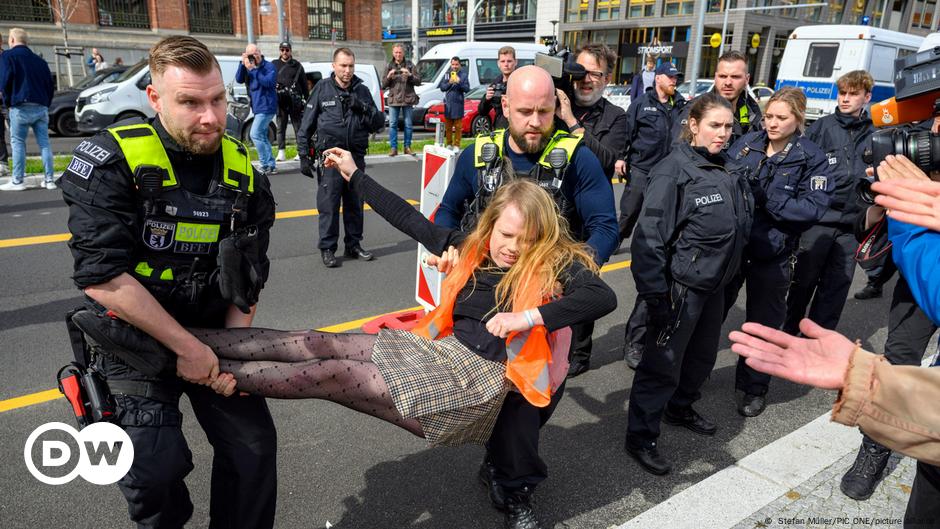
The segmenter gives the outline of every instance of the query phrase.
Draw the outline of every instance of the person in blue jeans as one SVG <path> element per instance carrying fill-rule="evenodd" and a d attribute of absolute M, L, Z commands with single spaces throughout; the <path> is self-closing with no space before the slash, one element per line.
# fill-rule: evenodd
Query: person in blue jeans
<path fill-rule="evenodd" d="M 272 151 L 272 147 L 268 134 L 269 125 L 277 114 L 276 70 L 271 62 L 267 61 L 254 44 L 248 44 L 242 56 L 242 62 L 236 71 L 235 82 L 246 84 L 249 92 L 251 106 L 254 116 L 249 135 L 258 153 L 262 173 L 267 174 L 277 174 L 276 163 Z"/>
<path fill-rule="evenodd" d="M 46 62 L 27 47 L 28 37 L 26 31 L 20 28 L 12 28 L 9 33 L 8 43 L 10 48 L 0 56 L 0 91 L 4 94 L 9 110 L 11 142 L 13 158 L 13 174 L 10 182 L 0 186 L 1 191 L 19 191 L 26 188 L 24 181 L 25 173 L 26 151 L 25 143 L 29 128 L 33 130 L 37 143 L 40 147 L 44 169 L 44 178 L 43 187 L 51 190 L 56 189 L 53 172 L 53 158 L 48 135 L 48 109 L 54 91 L 51 72 Z"/>
<path fill-rule="evenodd" d="M 413 131 L 412 114 L 413 107 L 418 103 L 419 99 L 414 88 L 422 83 L 413 62 L 405 59 L 405 52 L 403 44 L 396 44 L 392 50 L 393 60 L 387 66 L 387 72 L 382 84 L 383 88 L 387 90 L 386 103 L 389 109 L 389 134 L 390 156 L 398 156 L 398 130 L 397 125 L 400 113 L 403 117 L 404 125 L 404 154 L 409 155 L 413 154 L 411 147 Z"/>

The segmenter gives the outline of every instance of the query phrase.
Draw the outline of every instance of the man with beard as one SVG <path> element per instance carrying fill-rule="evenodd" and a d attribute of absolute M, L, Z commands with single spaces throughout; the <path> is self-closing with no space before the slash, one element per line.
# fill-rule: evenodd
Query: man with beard
<path fill-rule="evenodd" d="M 112 422 L 124 428 L 136 448 L 132 469 L 117 485 L 127 500 L 130 519 L 140 527 L 182 528 L 194 511 L 184 479 L 193 467 L 192 456 L 181 430 L 180 395 L 185 393 L 214 451 L 209 511 L 211 527 L 271 528 L 274 523 L 276 492 L 276 433 L 265 399 L 256 396 L 229 397 L 235 390 L 233 375 L 219 372 L 219 361 L 213 351 L 187 331 L 186 327 L 219 328 L 251 326 L 258 296 L 270 269 L 266 254 L 275 204 L 268 179 L 252 168 L 246 147 L 225 134 L 226 92 L 219 65 L 204 44 L 188 36 L 172 36 L 157 42 L 150 51 L 149 64 L 153 82 L 145 90 L 156 117 L 146 121 L 116 124 L 79 144 L 60 182 L 69 211 L 70 247 L 74 260 L 73 282 L 84 292 L 88 310 L 81 313 L 109 328 L 119 327 L 125 339 L 144 332 L 166 347 L 163 351 L 140 352 L 144 340 L 86 341 L 73 335 L 76 350 L 91 351 L 91 364 L 106 379 L 116 407 Z"/>
<path fill-rule="evenodd" d="M 435 218 L 436 224 L 452 228 L 459 227 L 466 230 L 472 225 L 474 212 L 483 210 L 493 191 L 479 184 L 494 175 L 493 169 L 481 159 L 481 148 L 488 143 L 496 143 L 500 156 L 494 164 L 498 169 L 496 179 L 533 178 L 552 194 L 575 239 L 585 240 L 593 249 L 596 262 L 605 263 L 617 245 L 617 228 L 613 192 L 595 155 L 584 147 L 580 136 L 554 130 L 557 98 L 568 104 L 566 94 L 555 89 L 549 73 L 535 66 L 524 66 L 510 75 L 502 104 L 509 126 L 508 131 L 498 130 L 492 135 L 478 136 L 475 147 L 463 150 Z M 517 393 L 509 393 L 487 445 L 487 454 L 480 471 L 480 478 L 489 488 L 490 498 L 498 509 L 507 510 L 507 496 L 514 499 L 508 506 L 507 519 L 510 529 L 533 529 L 539 527 L 529 500 L 535 486 L 547 477 L 547 468 L 538 454 L 538 428 L 520 428 L 520 425 L 545 425 L 565 390 L 563 383 L 546 408 L 537 408 L 529 404 Z M 558 175 L 546 160 L 547 154 L 556 148 L 564 151 L 568 158 L 565 169 Z M 461 325 L 459 314 L 455 314 L 455 326 Z M 559 186 L 553 185 L 557 175 L 562 178 Z"/>
<path fill-rule="evenodd" d="M 303 65 L 292 56 L 292 46 L 290 42 L 284 41 L 279 45 L 280 57 L 272 62 L 277 75 L 276 86 L 278 99 L 277 108 L 277 133 L 278 149 L 276 161 L 286 161 L 286 132 L 288 120 L 290 120 L 296 138 L 302 116 L 304 105 L 308 96 L 306 77 Z"/>
<path fill-rule="evenodd" d="M 649 170 L 669 154 L 672 145 L 673 127 L 678 121 L 678 116 L 687 102 L 676 90 L 678 71 L 672 63 L 666 62 L 657 67 L 654 86 L 632 101 L 627 113 L 625 159 L 617 162 L 615 170 L 618 175 L 630 175 L 620 201 L 619 235 L 621 241 L 630 237 L 640 215 L 647 183 L 647 177 Z M 629 367 L 635 370 L 641 358 L 645 339 L 647 314 L 645 302 L 638 297 L 625 328 L 624 357 Z"/>
<path fill-rule="evenodd" d="M 619 107 L 608 102 L 602 95 L 609 80 L 611 70 L 616 61 L 614 53 L 604 44 L 591 43 L 583 46 L 575 51 L 576 62 L 586 69 L 585 79 L 574 83 L 574 104 L 568 104 L 568 98 L 561 99 L 558 113 L 569 132 L 577 133 L 583 131 L 583 144 L 596 155 L 607 178 L 612 179 L 615 164 L 621 156 L 626 134 L 626 113 Z M 572 347 L 568 377 L 575 377 L 589 370 L 592 345 L 593 322 L 573 328 Z"/>

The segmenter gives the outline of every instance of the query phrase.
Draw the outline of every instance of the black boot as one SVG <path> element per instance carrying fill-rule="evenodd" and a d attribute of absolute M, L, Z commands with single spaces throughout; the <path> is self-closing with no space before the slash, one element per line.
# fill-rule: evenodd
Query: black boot
<path fill-rule="evenodd" d="M 738 392 L 738 401 L 737 410 L 740 415 L 747 417 L 755 417 L 761 414 L 766 409 L 766 400 L 765 396 L 761 395 L 752 394 L 744 392 Z"/>
<path fill-rule="evenodd" d="M 863 289 L 859 291 L 854 294 L 854 298 L 860 300 L 866 300 L 876 298 L 881 298 L 883 291 L 881 286 L 873 283 L 868 283 Z"/>
<path fill-rule="evenodd" d="M 529 487 L 525 486 L 521 488 L 511 491 L 507 491 L 506 502 L 506 524 L 508 529 L 541 529 L 532 504 L 532 497 L 534 490 Z"/>
<path fill-rule="evenodd" d="M 711 436 L 717 432 L 717 425 L 702 416 L 691 407 L 674 409 L 667 405 L 663 417 L 663 422 L 669 424 L 686 428 L 691 431 L 700 435 Z"/>
<path fill-rule="evenodd" d="M 845 495 L 859 501 L 867 500 L 873 493 L 887 464 L 892 451 L 865 436 L 855 461 L 853 465 L 842 478 L 840 488 Z"/>
<path fill-rule="evenodd" d="M 480 481 L 487 489 L 491 502 L 496 509 L 505 512 L 506 508 L 506 499 L 504 489 L 498 484 L 494 482 L 493 477 L 495 470 L 491 463 L 485 458 L 479 469 L 478 477 Z"/>
<path fill-rule="evenodd" d="M 647 471 L 655 475 L 664 475 L 670 472 L 672 468 L 671 463 L 659 454 L 655 441 L 651 442 L 643 442 L 631 439 L 628 435 L 625 444 L 625 451 L 632 457 Z"/>

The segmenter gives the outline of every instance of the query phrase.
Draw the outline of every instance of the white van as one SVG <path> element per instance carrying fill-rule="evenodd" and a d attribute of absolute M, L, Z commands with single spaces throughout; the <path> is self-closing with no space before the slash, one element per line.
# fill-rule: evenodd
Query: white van
<path fill-rule="evenodd" d="M 102 84 L 88 89 L 80 93 L 76 101 L 75 114 L 78 131 L 85 133 L 95 133 L 116 122 L 135 117 L 148 118 L 153 117 L 155 113 L 147 101 L 146 88 L 151 82 L 148 60 L 143 59 L 123 73 L 115 82 Z M 221 67 L 223 82 L 227 85 L 234 79 L 237 68 L 241 61 L 241 56 L 215 56 Z"/>
<path fill-rule="evenodd" d="M 455 42 L 439 44 L 430 49 L 417 63 L 416 68 L 422 82 L 415 90 L 420 99 L 413 113 L 413 123 L 422 123 L 427 108 L 443 101 L 443 94 L 438 88 L 439 83 L 449 69 L 450 59 L 455 56 L 460 58 L 462 66 L 467 72 L 469 85 L 471 90 L 482 84 L 489 84 L 502 76 L 498 67 L 498 50 L 504 46 L 511 46 L 515 49 L 518 67 L 533 64 L 537 52 L 547 53 L 547 46 L 533 43 L 503 42 L 478 42 Z"/>
<path fill-rule="evenodd" d="M 867 70 L 876 80 L 871 101 L 880 101 L 894 96 L 893 76 L 895 59 L 917 51 L 923 41 L 923 37 L 868 26 L 850 25 L 814 25 L 796 28 L 789 37 L 780 66 L 775 87 L 776 91 L 785 86 L 796 86 L 802 88 L 807 97 L 806 120 L 812 121 L 835 111 L 838 93 L 836 82 L 839 77 L 852 70 Z"/>

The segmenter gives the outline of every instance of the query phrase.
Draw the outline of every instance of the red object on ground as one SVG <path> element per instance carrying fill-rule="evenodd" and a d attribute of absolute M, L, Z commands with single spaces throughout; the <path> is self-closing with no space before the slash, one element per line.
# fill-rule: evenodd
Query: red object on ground
<path fill-rule="evenodd" d="M 371 334 L 376 334 L 383 329 L 410 330 L 415 327 L 418 322 L 426 313 L 423 309 L 412 311 L 408 311 L 389 314 L 376 318 L 364 324 L 361 328 L 364 333 Z"/>

